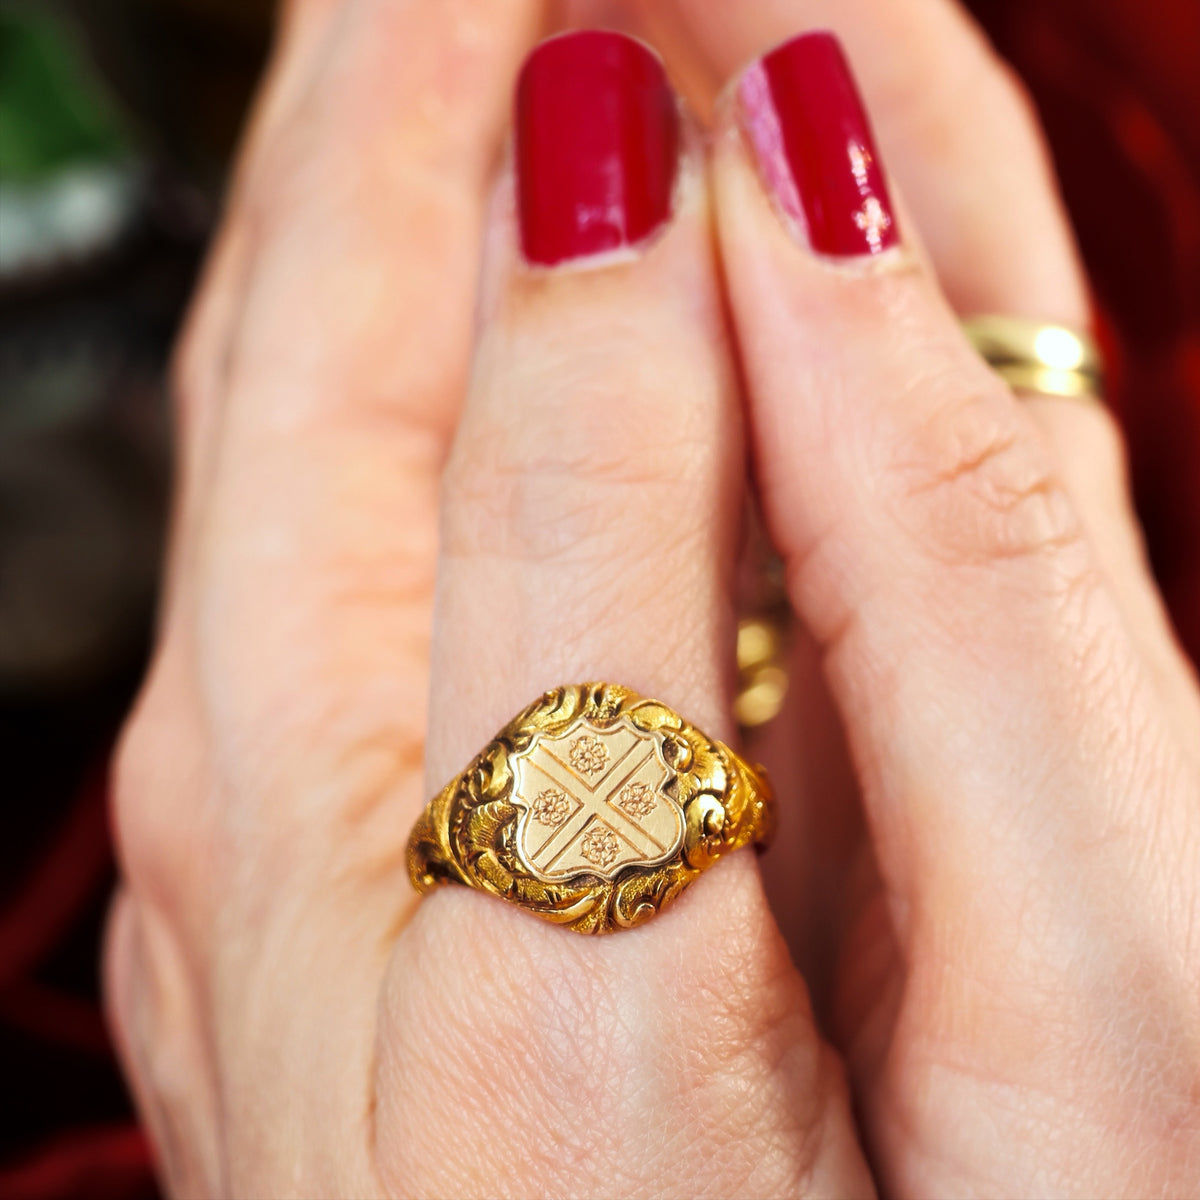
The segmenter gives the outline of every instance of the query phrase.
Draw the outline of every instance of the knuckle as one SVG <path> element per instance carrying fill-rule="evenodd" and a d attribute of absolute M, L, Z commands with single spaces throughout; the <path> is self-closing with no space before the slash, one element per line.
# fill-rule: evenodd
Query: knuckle
<path fill-rule="evenodd" d="M 1044 405 L 1055 405 L 1061 410 L 1060 421 L 1070 423 L 1072 469 L 1081 473 L 1098 494 L 1127 505 L 1130 497 L 1129 470 L 1126 445 L 1122 429 L 1113 413 L 1104 404 L 1089 404 L 1082 406 L 1074 399 L 1047 398 L 1040 403 Z"/>
<path fill-rule="evenodd" d="M 322 97 L 313 95 L 309 103 L 282 123 L 273 135 L 254 148 L 244 165 L 235 197 L 235 217 L 258 235 L 275 239 L 302 215 L 312 213 L 308 235 L 321 231 L 321 220 L 335 206 L 353 202 L 362 189 L 359 183 L 378 170 L 378 154 L 366 153 L 361 145 L 351 145 L 347 137 L 331 136 L 327 128 L 334 120 L 321 103 Z M 336 236 L 336 230 L 328 230 L 327 237 Z"/>
<path fill-rule="evenodd" d="M 1129 475 L 1127 448 L 1123 430 L 1111 410 L 1105 404 L 1090 404 L 1085 410 L 1092 435 L 1087 457 L 1089 462 L 1095 462 L 1098 469 L 1115 482 L 1123 491 L 1126 487 Z"/>
<path fill-rule="evenodd" d="M 243 274 L 252 248 L 244 225 L 234 212 L 225 222 L 218 234 L 203 271 L 200 289 L 188 311 L 182 332 L 172 352 L 168 369 L 168 392 L 182 436 L 186 439 L 217 405 L 219 392 L 228 370 L 229 349 L 233 336 L 232 320 L 236 313 L 236 303 L 244 284 Z"/>
<path fill-rule="evenodd" d="M 446 550 L 451 555 L 486 557 L 492 555 L 520 561 L 538 562 L 566 557 L 582 561 L 599 548 L 596 544 L 606 528 L 598 506 L 590 501 L 598 491 L 606 491 L 622 474 L 631 483 L 630 473 L 591 461 L 586 464 L 563 457 L 529 460 L 493 452 L 456 458 L 444 481 L 444 521 Z M 580 474 L 586 474 L 588 482 L 581 485 Z"/>
<path fill-rule="evenodd" d="M 374 231 L 396 229 L 410 246 L 422 246 L 421 236 L 445 224 L 446 209 L 469 210 L 477 202 L 472 191 L 464 186 L 458 159 L 442 159 L 409 130 L 345 113 L 346 98 L 318 92 L 253 154 L 246 166 L 238 197 L 238 207 L 254 228 L 274 234 L 281 219 L 304 219 L 306 236 L 321 236 L 326 243 L 339 244 L 346 234 L 330 221 L 335 215 L 352 228 L 369 224 Z M 415 230 L 410 223 L 415 218 L 419 223 Z"/>
<path fill-rule="evenodd" d="M 317 197 L 328 195 L 336 178 L 328 169 L 342 164 L 330 161 L 330 151 L 320 146 L 311 127 L 305 122 L 292 121 L 257 151 L 246 165 L 237 201 L 239 218 L 256 231 L 276 230 L 281 219 L 290 217 Z"/>
<path fill-rule="evenodd" d="M 899 494 L 894 510 L 921 551 L 950 566 L 982 565 L 999 561 L 1052 562 L 1083 539 L 1079 519 L 1055 470 L 1048 447 L 1043 445 L 1029 418 L 1009 398 L 985 387 L 937 406 L 902 439 L 886 468 Z"/>
<path fill-rule="evenodd" d="M 185 880 L 194 875 L 193 864 L 196 851 L 194 806 L 179 803 L 182 738 L 188 736 L 166 699 L 159 696 L 156 683 L 149 683 L 119 739 L 112 767 L 111 785 L 114 838 L 123 873 L 135 895 L 148 895 L 165 902 L 177 896 Z"/>
<path fill-rule="evenodd" d="M 646 415 L 637 421 L 644 435 L 631 443 L 625 413 L 616 413 L 611 402 L 592 404 L 586 396 L 579 396 L 570 415 L 547 412 L 546 419 L 529 422 L 472 422 L 470 432 L 457 440 L 443 477 L 443 546 L 450 556 L 496 556 L 521 561 L 569 560 L 580 565 L 602 562 L 619 552 L 651 511 L 657 515 L 652 530 L 659 553 L 690 545 L 701 530 L 715 526 L 714 511 L 722 473 L 713 440 L 681 433 L 679 424 L 658 428 L 662 414 Z"/>
<path fill-rule="evenodd" d="M 953 145 L 961 140 L 966 127 L 961 119 L 963 95 L 971 96 L 977 111 L 989 114 L 999 127 L 1035 132 L 1041 127 L 1031 93 L 1015 69 L 999 54 L 982 29 L 971 24 L 957 33 L 966 33 L 966 38 L 955 36 L 957 54 L 947 54 L 944 39 L 937 37 L 914 40 L 915 53 L 898 67 L 892 81 L 893 105 L 904 120 L 937 146 Z"/>
<path fill-rule="evenodd" d="M 126 891 L 119 894 L 111 912 L 104 953 L 105 1004 L 115 1031 L 118 1051 L 172 1194 L 224 1194 L 219 1178 L 218 1127 L 205 1044 L 200 1033 L 199 996 L 190 960 L 176 933 L 152 905 L 139 905 Z"/>
<path fill-rule="evenodd" d="M 118 853 L 125 876 L 136 890 L 170 874 L 163 869 L 171 848 L 163 843 L 166 831 L 154 815 L 155 781 L 157 775 L 155 737 L 152 721 L 142 710 L 127 723 L 119 741 L 114 761 L 112 786 L 115 835 Z"/>
<path fill-rule="evenodd" d="M 993 96 L 993 103 L 999 111 L 1008 113 L 1009 119 L 1015 127 L 1022 127 L 1030 132 L 1035 133 L 1040 130 L 1040 122 L 1035 101 L 1026 83 L 1015 68 L 988 44 L 984 50 L 990 67 L 987 77 Z"/>
<path fill-rule="evenodd" d="M 115 1047 L 119 1050 L 131 1046 L 137 1030 L 133 1016 L 131 1000 L 140 984 L 138 976 L 138 934 L 135 904 L 127 888 L 119 886 L 111 901 L 106 920 L 100 956 L 105 1009 L 117 1035 Z M 127 1053 L 125 1066 L 127 1073 L 136 1070 L 137 1062 Z"/>
<path fill-rule="evenodd" d="M 241 303 L 243 327 L 260 331 L 256 343 L 235 337 L 231 357 L 243 384 L 280 371 L 279 355 L 264 350 L 308 333 L 314 356 L 305 363 L 309 379 L 337 366 L 338 387 L 326 386 L 316 413 L 336 411 L 342 390 L 412 424 L 432 426 L 444 437 L 446 397 L 463 389 L 470 325 L 462 319 L 475 269 L 473 250 L 459 235 L 462 227 L 475 220 L 473 193 L 436 164 L 398 153 L 394 146 L 360 150 L 341 142 L 324 143 L 309 130 L 283 130 L 261 156 L 243 190 L 236 219 L 253 275 Z M 335 339 L 325 335 L 333 326 L 340 332 Z"/>

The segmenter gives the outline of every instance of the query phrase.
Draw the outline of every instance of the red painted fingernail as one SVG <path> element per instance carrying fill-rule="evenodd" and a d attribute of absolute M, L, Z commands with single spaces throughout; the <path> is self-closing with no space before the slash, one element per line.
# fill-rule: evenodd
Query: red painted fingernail
<path fill-rule="evenodd" d="M 830 33 L 816 32 L 793 39 L 760 59 L 745 73 L 737 91 L 744 128 L 758 158 L 761 173 L 783 211 L 806 231 L 809 243 L 816 252 L 839 257 L 877 254 L 899 243 L 898 230 L 867 114 L 838 39 Z"/>
<path fill-rule="evenodd" d="M 534 263 L 550 265 L 642 243 L 669 219 L 680 148 L 679 115 L 675 97 L 659 59 L 641 43 L 616 33 L 588 31 L 554 38 L 536 48 L 525 64 L 518 84 L 515 119 L 520 229 L 524 256 Z"/>

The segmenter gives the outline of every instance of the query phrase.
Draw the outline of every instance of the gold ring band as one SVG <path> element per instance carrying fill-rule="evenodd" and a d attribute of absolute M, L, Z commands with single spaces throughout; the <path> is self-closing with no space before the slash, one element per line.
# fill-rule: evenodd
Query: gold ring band
<path fill-rule="evenodd" d="M 703 871 L 739 847 L 768 840 L 773 824 L 772 793 L 764 772 L 721 743 L 707 737 L 666 705 L 611 683 L 592 683 L 550 690 L 505 726 L 490 744 L 430 802 L 414 827 L 407 847 L 410 878 L 420 894 L 447 883 L 458 883 L 497 895 L 544 919 L 583 933 L 604 933 L 640 925 L 670 903 Z"/>
<path fill-rule="evenodd" d="M 980 356 L 1014 389 L 1054 396 L 1101 399 L 1104 391 L 1104 373 L 1102 356 L 1094 339 L 1068 327 L 1005 315 L 978 315 L 962 321 L 964 332 Z"/>

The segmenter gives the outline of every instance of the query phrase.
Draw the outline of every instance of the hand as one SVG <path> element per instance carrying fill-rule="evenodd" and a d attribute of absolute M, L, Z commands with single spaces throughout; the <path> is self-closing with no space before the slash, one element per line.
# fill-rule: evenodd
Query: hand
<path fill-rule="evenodd" d="M 742 487 L 741 411 L 713 260 L 703 171 L 688 148 L 672 220 L 642 251 L 585 271 L 530 272 L 517 253 L 509 183 L 492 209 L 478 350 L 462 415 L 485 190 L 515 67 L 534 34 L 533 4 L 296 6 L 180 366 L 183 479 L 160 653 L 121 758 L 117 815 L 128 888 L 113 915 L 109 991 L 131 1076 L 178 1194 L 867 1194 L 871 1188 L 836 1054 L 822 1041 L 765 899 L 753 855 L 734 855 L 642 931 L 587 942 L 468 891 L 443 891 L 418 907 L 403 874 L 403 838 L 426 797 L 538 690 L 570 679 L 613 678 L 662 697 L 715 735 L 728 737 L 732 568 Z M 815 259 L 775 215 L 727 111 L 714 155 L 714 194 L 761 493 L 802 616 L 820 644 L 857 773 L 842 775 L 836 750 L 800 741 L 804 773 L 779 760 L 786 823 L 863 798 L 878 875 L 850 914 L 835 1012 L 878 1181 L 891 1193 L 1186 1192 L 1196 1170 L 1195 869 L 1197 699 L 1137 555 L 1112 432 L 1098 408 L 1013 399 L 967 351 L 932 278 L 901 250 L 866 270 Z M 971 130 L 991 129 L 1027 216 L 995 259 L 964 254 L 955 227 L 988 244 L 1012 216 L 955 154 L 967 141 L 895 136 L 880 104 L 884 139 L 919 226 L 943 233 L 931 255 L 957 304 L 1082 321 L 1082 288 L 1027 125 L 1001 83 L 984 82 Z M 811 22 L 817 4 L 781 4 L 754 18 L 679 2 L 692 65 L 747 55 Z M 962 61 L 964 32 L 945 5 L 870 5 L 935 63 Z M 898 58 L 864 35 L 852 48 L 872 93 Z M 919 153 L 929 143 L 947 147 L 954 202 Z M 796 729 L 814 728 L 823 689 L 807 674 Z M 807 867 L 784 843 L 769 855 L 796 876 Z M 838 22 L 869 30 L 858 5 L 839 5 Z M 817 940 L 784 908 L 801 947 Z"/>
<path fill-rule="evenodd" d="M 660 933 L 590 942 L 470 893 L 444 893 L 419 906 L 404 869 L 405 839 L 426 798 L 534 694 L 553 683 L 598 672 L 662 695 L 715 735 L 729 735 L 731 612 L 726 589 L 744 483 L 736 394 L 715 270 L 702 168 L 692 155 L 678 217 L 654 256 L 615 272 L 538 277 L 520 267 L 502 200 L 494 218 L 480 342 L 464 411 L 484 214 L 518 63 L 535 38 L 536 4 L 482 0 L 420 4 L 293 4 L 209 274 L 179 360 L 181 490 L 159 653 L 119 758 L 116 819 L 126 888 L 112 915 L 107 987 L 123 1055 L 171 1191 L 179 1195 L 590 1194 L 651 1189 L 716 1195 L 793 1190 L 813 1172 L 869 1188 L 851 1130 L 840 1067 L 816 1038 L 801 984 L 770 916 L 752 855 L 733 856 Z M 649 436 L 642 453 L 630 453 L 634 416 Z"/>

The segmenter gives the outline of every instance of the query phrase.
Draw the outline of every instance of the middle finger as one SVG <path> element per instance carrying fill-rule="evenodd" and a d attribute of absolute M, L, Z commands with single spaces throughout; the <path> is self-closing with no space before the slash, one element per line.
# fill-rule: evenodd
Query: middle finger
<path fill-rule="evenodd" d="M 586 678 L 609 679 L 661 698 L 717 737 L 729 738 L 732 561 L 744 475 L 735 381 L 725 341 L 701 170 L 688 154 L 678 166 L 679 116 L 661 66 L 644 46 L 615 34 L 584 34 L 546 42 L 525 67 L 518 110 L 519 209 L 525 260 L 517 252 L 511 195 L 498 201 L 484 323 L 474 378 L 446 481 L 427 766 L 431 786 L 449 779 L 512 713 L 547 687 Z M 678 904 L 646 926 L 597 941 L 534 920 L 488 897 L 453 888 L 428 898 L 400 939 L 385 989 L 378 1114 L 385 1179 L 417 1193 L 546 1192 L 720 1195 L 871 1191 L 836 1061 L 815 1033 L 805 992 L 769 915 L 753 856 L 739 852 L 698 882 Z M 434 1163 L 408 1149 L 442 1123 L 473 1130 L 454 1163 Z M 503 1123 L 487 1119 L 502 1104 Z"/>

